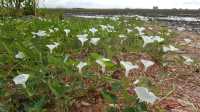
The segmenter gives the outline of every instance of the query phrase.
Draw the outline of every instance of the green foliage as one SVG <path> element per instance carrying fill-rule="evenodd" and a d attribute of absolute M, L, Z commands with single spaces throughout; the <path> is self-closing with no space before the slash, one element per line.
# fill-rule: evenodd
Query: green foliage
<path fill-rule="evenodd" d="M 107 91 L 102 91 L 101 94 L 106 101 L 112 104 L 116 104 L 117 100 L 117 97 L 113 94 Z"/>
<path fill-rule="evenodd" d="M 48 85 L 53 94 L 58 97 L 62 97 L 67 89 L 64 85 L 60 84 L 58 81 L 54 80 L 55 81 L 50 81 L 49 80 Z"/>
<path fill-rule="evenodd" d="M 132 82 L 128 77 L 120 80 L 112 77 L 114 70 L 121 66 L 113 61 L 114 57 L 118 56 L 122 53 L 134 52 L 139 53 L 144 52 L 149 54 L 158 61 L 164 55 L 159 51 L 163 43 L 154 43 L 145 48 L 142 47 L 143 41 L 141 37 L 137 36 L 138 32 L 134 28 L 137 26 L 141 26 L 145 23 L 135 18 L 127 18 L 123 17 L 116 21 L 109 19 L 111 18 L 98 19 L 68 18 L 64 20 L 56 19 L 52 17 L 54 19 L 39 18 L 27 19 L 5 18 L 0 20 L 0 69 L 0 95 L 0 111 L 6 111 L 7 108 L 10 112 L 22 110 L 33 112 L 44 112 L 53 109 L 68 107 L 72 108 L 73 104 L 86 100 L 92 101 L 98 97 L 102 98 L 105 104 L 120 104 L 122 101 L 124 112 L 141 112 L 146 111 L 145 103 L 138 103 L 136 94 L 129 94 L 127 89 L 131 88 Z M 19 85 L 15 85 L 12 79 L 20 73 L 26 73 L 30 74 L 30 77 L 26 83 L 26 89 Z M 80 34 L 88 34 L 88 38 L 96 37 L 101 38 L 97 46 L 93 45 L 87 41 L 83 47 L 77 37 Z M 101 58 L 106 58 L 111 59 L 111 61 L 105 62 L 107 73 L 98 72 L 96 60 Z M 84 67 L 82 73 L 78 73 L 77 64 L 81 61 L 88 63 L 87 67 Z M 59 45 L 51 54 L 50 51 L 46 45 L 58 41 Z M 115 28 L 116 32 L 108 32 L 102 29 L 99 25 L 109 25 Z M 44 31 L 50 36 L 41 37 L 33 35 L 33 32 L 37 32 L 41 30 Z M 24 53 L 25 58 L 21 59 L 16 59 L 15 56 L 19 51 Z M 128 39 L 121 43 L 121 39 L 118 38 L 119 34 L 123 34 L 127 35 Z M 94 35 L 87 30 L 93 27 L 97 28 L 98 32 Z M 144 80 L 141 85 L 143 86 L 150 85 L 149 80 Z M 71 31 L 67 37 L 63 29 L 70 29 Z M 127 33 L 126 28 L 133 29 L 133 32 Z M 107 110 L 114 111 L 118 109 L 113 108 Z M 54 30 L 52 34 L 49 29 Z M 54 29 L 58 27 L 58 32 Z M 165 33 L 162 34 L 166 39 Z M 128 23 L 124 22 L 125 19 Z M 48 105 L 52 106 L 51 109 Z M 45 14 L 44 17 L 48 17 Z M 66 55 L 68 56 L 66 60 Z"/>
<path fill-rule="evenodd" d="M 122 112 L 147 112 L 148 111 L 146 105 L 147 104 L 141 103 L 137 103 L 136 105 L 132 107 L 128 107 L 123 110 Z"/>

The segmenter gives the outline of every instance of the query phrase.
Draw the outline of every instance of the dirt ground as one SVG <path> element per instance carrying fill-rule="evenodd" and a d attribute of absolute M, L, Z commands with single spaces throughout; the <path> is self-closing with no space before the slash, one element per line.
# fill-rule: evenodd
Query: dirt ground
<path fill-rule="evenodd" d="M 150 78 L 161 88 L 161 96 L 164 96 L 154 105 L 156 106 L 158 105 L 163 108 L 168 112 L 200 112 L 200 35 L 194 32 L 188 32 L 185 31 L 181 32 L 177 32 L 177 35 L 175 37 L 171 39 L 171 43 L 170 44 L 178 48 L 179 50 L 180 51 L 166 53 L 163 58 L 164 58 L 164 62 L 167 62 L 166 66 L 164 67 L 158 64 L 156 64 L 153 66 L 147 71 Z M 97 98 L 99 99 L 97 103 L 95 104 L 90 105 L 84 102 L 82 105 L 82 103 L 78 103 L 73 110 L 77 112 L 102 112 L 106 107 L 101 98 Z M 153 59 L 146 54 L 141 54 L 130 53 L 126 54 L 119 54 L 121 55 L 114 57 L 117 59 L 113 59 L 114 63 L 120 63 L 117 61 L 124 59 L 131 61 L 138 60 L 142 58 L 144 59 L 153 60 Z M 144 67 L 142 67 L 141 63 L 137 62 L 136 62 L 140 67 L 141 68 L 135 71 L 131 71 L 130 76 L 134 80 L 141 75 L 141 72 L 144 72 Z M 188 65 L 184 63 L 184 60 L 182 56 L 186 56 L 189 57 L 195 61 L 192 64 Z M 161 72 L 169 74 L 169 76 L 162 78 L 159 76 L 154 74 L 158 74 Z M 124 74 L 120 72 L 123 70 L 118 70 L 112 75 L 122 74 Z M 189 39 L 190 41 L 191 42 L 186 42 L 185 39 Z M 156 111 L 152 110 L 152 112 L 158 112 Z"/>
<path fill-rule="evenodd" d="M 166 80 L 166 84 L 165 87 L 167 87 L 166 85 L 174 85 L 174 89 L 167 98 L 161 101 L 160 104 L 161 106 L 170 112 L 200 112 L 200 62 L 199 64 L 200 56 L 200 35 L 197 34 L 192 32 L 178 32 L 178 35 L 174 38 L 172 40 L 172 45 L 173 45 L 177 46 L 180 50 L 181 51 L 176 53 L 170 54 L 166 54 L 167 56 L 166 55 L 168 61 L 174 62 L 173 64 L 169 65 L 168 66 L 168 72 L 172 72 L 173 76 L 168 79 L 164 79 Z M 194 60 L 194 63 L 190 65 L 183 64 L 176 60 L 179 60 L 180 56 L 187 56 Z M 184 41 L 184 39 L 189 39 L 192 41 L 188 43 Z"/>

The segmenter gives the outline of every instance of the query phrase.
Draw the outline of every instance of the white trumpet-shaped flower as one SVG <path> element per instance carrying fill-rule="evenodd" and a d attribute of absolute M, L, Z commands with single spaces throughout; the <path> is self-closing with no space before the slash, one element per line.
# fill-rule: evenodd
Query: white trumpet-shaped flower
<path fill-rule="evenodd" d="M 69 56 L 69 55 L 66 54 L 63 61 L 64 63 L 68 60 Z"/>
<path fill-rule="evenodd" d="M 16 85 L 20 84 L 24 86 L 25 88 L 26 86 L 26 84 L 25 84 L 27 81 L 29 77 L 29 74 L 21 74 L 13 78 L 13 80 Z"/>
<path fill-rule="evenodd" d="M 106 30 L 107 28 L 107 26 L 105 25 L 101 25 L 99 26 L 103 29 L 101 30 Z"/>
<path fill-rule="evenodd" d="M 128 29 L 127 28 L 127 32 L 130 33 L 134 30 Z"/>
<path fill-rule="evenodd" d="M 185 29 L 184 27 L 183 27 L 177 27 L 177 30 L 181 32 L 186 30 Z"/>
<path fill-rule="evenodd" d="M 55 44 L 49 44 L 45 46 L 48 47 L 50 51 L 51 55 L 53 51 L 53 49 L 54 49 L 58 47 L 59 45 L 59 43 L 55 42 L 53 43 Z"/>
<path fill-rule="evenodd" d="M 156 96 L 146 88 L 142 87 L 137 87 L 136 86 L 135 91 L 138 97 L 141 102 L 145 102 L 153 104 L 157 99 L 160 99 Z"/>
<path fill-rule="evenodd" d="M 86 62 L 80 62 L 77 66 L 77 67 L 79 71 L 79 73 L 82 73 L 82 68 L 88 65 L 87 64 Z"/>
<path fill-rule="evenodd" d="M 137 79 L 137 80 L 134 81 L 133 84 L 136 85 L 141 81 Z"/>
<path fill-rule="evenodd" d="M 81 35 L 77 35 L 78 38 L 82 45 L 83 47 L 84 45 L 84 44 L 87 40 L 88 42 L 88 37 L 87 39 L 88 34 L 85 34 Z"/>
<path fill-rule="evenodd" d="M 55 31 L 53 29 L 49 29 L 49 32 L 52 33 Z"/>
<path fill-rule="evenodd" d="M 162 38 L 159 37 L 161 36 L 142 36 L 142 38 L 144 42 L 143 46 L 144 48 L 147 44 L 157 42 L 155 41 L 160 42 L 164 41 L 164 39 Z"/>
<path fill-rule="evenodd" d="M 148 27 L 149 30 L 153 30 L 153 28 L 152 27 Z"/>
<path fill-rule="evenodd" d="M 17 52 L 19 53 L 15 55 L 15 58 L 20 59 L 26 58 L 25 57 L 25 56 L 23 52 Z"/>
<path fill-rule="evenodd" d="M 107 31 L 110 32 L 115 32 L 115 31 L 114 28 L 115 30 L 114 26 L 112 26 L 108 24 L 107 27 Z"/>
<path fill-rule="evenodd" d="M 121 34 L 120 33 L 119 38 L 127 38 L 127 36 L 123 34 Z"/>
<path fill-rule="evenodd" d="M 69 29 L 64 29 L 64 31 L 66 34 L 67 37 L 68 35 L 69 34 L 71 30 Z"/>
<path fill-rule="evenodd" d="M 188 44 L 192 42 L 192 40 L 190 39 L 184 39 L 185 43 Z"/>
<path fill-rule="evenodd" d="M 126 61 L 120 61 L 120 64 L 123 65 L 124 69 L 125 67 L 125 76 L 128 77 L 130 70 L 134 69 L 138 69 L 140 67 L 138 65 L 134 65 L 130 62 Z"/>
<path fill-rule="evenodd" d="M 54 28 L 55 31 L 59 31 L 59 28 Z"/>
<path fill-rule="evenodd" d="M 102 69 L 103 74 L 104 73 L 106 69 L 106 64 L 104 63 L 110 61 L 110 59 L 102 58 L 97 60 L 96 59 L 96 63 L 100 65 Z"/>
<path fill-rule="evenodd" d="M 165 52 L 174 51 L 178 51 L 180 49 L 173 47 L 175 46 L 170 45 L 168 46 L 163 46 L 163 51 Z"/>
<path fill-rule="evenodd" d="M 190 65 L 195 61 L 189 57 L 185 56 L 181 56 L 185 59 L 184 63 L 187 65 Z"/>
<path fill-rule="evenodd" d="M 145 34 L 144 33 L 145 28 L 143 27 L 137 27 L 134 29 L 138 30 L 140 36 L 141 34 L 141 36 Z"/>
<path fill-rule="evenodd" d="M 88 30 L 91 32 L 92 32 L 93 36 L 98 30 L 96 28 L 92 28 Z"/>
<path fill-rule="evenodd" d="M 114 26 L 112 26 L 108 24 L 109 25 L 101 25 L 99 26 L 103 29 L 101 30 L 106 30 L 108 32 L 114 32 Z"/>
<path fill-rule="evenodd" d="M 121 34 L 120 33 L 119 38 L 121 38 L 120 44 L 122 44 L 127 38 L 127 36 L 123 34 Z"/>
<path fill-rule="evenodd" d="M 94 44 L 92 45 L 97 45 L 100 39 L 101 38 L 91 38 L 90 43 Z"/>
<path fill-rule="evenodd" d="M 151 66 L 155 64 L 154 62 L 147 60 L 142 59 L 141 61 L 143 64 L 145 68 L 145 71 Z"/>
<path fill-rule="evenodd" d="M 47 35 L 46 31 L 39 30 L 38 32 L 32 32 L 32 34 L 37 36 L 42 37 L 47 36 Z"/>

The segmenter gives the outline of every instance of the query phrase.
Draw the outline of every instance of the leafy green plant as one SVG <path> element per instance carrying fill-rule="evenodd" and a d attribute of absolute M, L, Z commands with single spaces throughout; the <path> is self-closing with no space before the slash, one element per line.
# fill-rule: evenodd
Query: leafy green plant
<path fill-rule="evenodd" d="M 0 67 L 2 68 L 0 71 L 0 103 L 1 101 L 0 110 L 18 111 L 21 110 L 33 112 L 38 111 L 44 112 L 53 109 L 61 112 L 75 108 L 76 104 L 86 101 L 90 104 L 99 103 L 102 99 L 103 105 L 109 106 L 109 104 L 120 105 L 120 108 L 111 107 L 108 111 L 140 112 L 147 111 L 147 104 L 139 102 L 133 88 L 134 86 L 132 80 L 133 77 L 125 77 L 120 62 L 124 58 L 122 57 L 117 57 L 122 54 L 131 53 L 139 53 L 143 52 L 150 55 L 155 61 L 162 61 L 162 57 L 163 53 L 161 49 L 165 41 L 161 43 L 152 43 L 143 48 L 143 41 L 135 27 L 144 25 L 144 22 L 135 17 L 131 18 L 121 17 L 115 20 L 115 18 L 93 19 L 76 18 L 74 17 L 62 20 L 47 16 L 48 18 L 34 18 L 30 19 L 14 18 L 0 19 Z M 13 78 L 22 73 L 30 74 L 25 88 L 14 83 Z M 153 88 L 150 82 L 141 78 L 141 82 L 139 83 L 141 86 Z M 77 37 L 77 35 L 89 34 L 84 44 L 83 45 Z M 88 64 L 80 72 L 76 66 L 81 62 L 84 62 Z M 98 38 L 100 39 L 97 45 L 91 44 L 91 38 Z M 51 50 L 48 46 L 53 44 L 51 43 L 60 43 Z M 98 31 L 94 34 L 88 30 L 95 27 Z M 121 34 L 127 35 L 126 36 L 123 41 L 119 36 Z M 71 29 L 67 36 L 65 31 L 65 29 Z M 132 29 L 132 31 L 128 33 L 126 28 Z M 164 33 L 167 31 L 163 31 L 163 38 L 167 38 Z M 100 69 L 100 65 L 105 68 L 104 70 Z M 115 77 L 112 75 L 118 75 Z"/>

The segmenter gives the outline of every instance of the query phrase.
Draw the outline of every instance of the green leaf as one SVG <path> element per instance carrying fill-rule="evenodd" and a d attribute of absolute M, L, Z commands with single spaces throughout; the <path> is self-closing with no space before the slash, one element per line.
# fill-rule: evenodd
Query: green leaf
<path fill-rule="evenodd" d="M 66 87 L 58 82 L 59 81 L 53 80 L 55 81 L 50 81 L 49 80 L 48 85 L 50 89 L 53 93 L 54 95 L 58 97 L 62 97 L 65 93 L 66 91 Z"/>
<path fill-rule="evenodd" d="M 142 87 L 146 87 L 151 88 L 152 86 L 152 84 L 150 80 L 146 77 L 142 77 L 139 79 L 140 81 L 138 85 Z"/>
<path fill-rule="evenodd" d="M 28 109 L 28 112 L 37 112 L 35 111 L 39 112 L 42 112 L 42 109 L 45 104 L 46 99 L 47 98 L 43 97 L 39 99 L 37 99 L 37 100 L 33 102 L 32 106 Z"/>
<path fill-rule="evenodd" d="M 122 111 L 125 112 L 148 112 L 147 109 L 146 105 L 144 104 L 146 103 L 138 103 L 132 107 L 127 107 Z"/>
<path fill-rule="evenodd" d="M 123 87 L 122 86 L 121 82 L 119 81 L 114 81 L 116 82 L 112 83 L 112 92 L 116 92 L 121 91 Z"/>
<path fill-rule="evenodd" d="M 113 104 L 116 104 L 117 100 L 117 96 L 115 96 L 115 95 L 111 93 L 106 91 L 102 91 L 101 94 L 106 101 Z"/>
<path fill-rule="evenodd" d="M 48 56 L 48 60 L 49 64 L 59 65 L 59 66 L 63 65 L 63 63 L 62 58 L 53 56 Z"/>
<path fill-rule="evenodd" d="M 107 109 L 107 112 L 118 112 L 118 109 L 113 107 L 111 107 Z"/>
<path fill-rule="evenodd" d="M 8 112 L 5 108 L 6 106 L 0 103 L 0 112 Z"/>
<path fill-rule="evenodd" d="M 114 68 L 116 66 L 110 61 L 105 61 L 104 64 L 105 64 L 107 68 Z"/>
<path fill-rule="evenodd" d="M 96 53 L 91 53 L 90 56 L 91 61 L 92 60 L 96 60 L 102 58 L 102 56 Z"/>
<path fill-rule="evenodd" d="M 124 109 L 123 112 L 138 112 L 132 107 L 128 107 Z"/>
<path fill-rule="evenodd" d="M 142 103 L 137 103 L 134 108 L 136 111 L 137 112 L 147 112 L 147 107 L 145 103 L 141 102 Z"/>
<path fill-rule="evenodd" d="M 95 78 L 97 76 L 93 73 L 83 73 L 83 77 L 89 79 Z"/>

